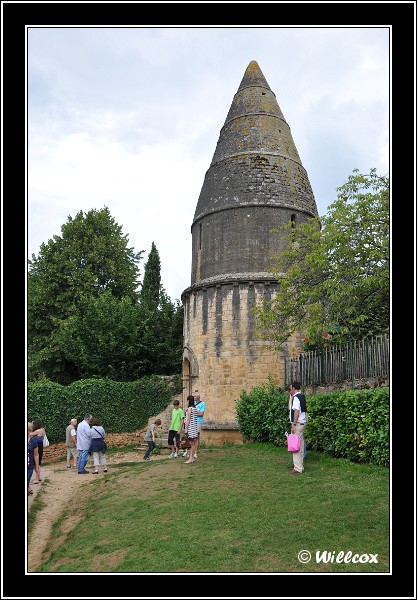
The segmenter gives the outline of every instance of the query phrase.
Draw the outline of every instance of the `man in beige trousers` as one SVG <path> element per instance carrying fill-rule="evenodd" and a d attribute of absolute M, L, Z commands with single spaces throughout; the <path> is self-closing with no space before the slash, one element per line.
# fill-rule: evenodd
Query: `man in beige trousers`
<path fill-rule="evenodd" d="M 289 416 L 291 424 L 291 433 L 298 435 L 300 442 L 300 448 L 298 452 L 293 452 L 293 468 L 289 470 L 289 474 L 302 474 L 304 470 L 304 448 L 305 442 L 304 437 L 304 433 L 307 417 L 306 396 L 301 392 L 299 383 L 295 381 L 290 386 Z"/>
<path fill-rule="evenodd" d="M 77 463 L 78 453 L 77 446 L 76 427 L 78 422 L 76 418 L 72 418 L 70 423 L 66 429 L 66 437 L 67 459 L 67 468 L 71 468 L 71 456 L 73 459 L 73 467 L 77 469 Z"/>

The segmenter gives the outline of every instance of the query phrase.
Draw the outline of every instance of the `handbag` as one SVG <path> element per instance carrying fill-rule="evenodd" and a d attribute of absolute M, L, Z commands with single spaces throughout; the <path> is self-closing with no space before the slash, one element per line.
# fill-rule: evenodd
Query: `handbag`
<path fill-rule="evenodd" d="M 298 452 L 300 449 L 300 439 L 298 435 L 294 434 L 289 434 L 287 437 L 288 451 L 291 452 Z"/>
<path fill-rule="evenodd" d="M 181 436 L 180 449 L 187 449 L 191 448 L 191 444 L 188 438 L 187 434 L 183 433 Z"/>
<path fill-rule="evenodd" d="M 44 448 L 49 446 L 50 444 L 50 443 L 47 437 L 46 432 L 43 438 L 43 446 Z"/>
<path fill-rule="evenodd" d="M 105 453 L 106 453 L 107 449 L 107 445 L 105 441 L 104 442 L 104 437 L 94 426 L 93 428 L 103 439 L 103 447 L 102 452 Z M 90 449 L 89 453 L 91 454 L 92 450 L 90 445 Z"/>

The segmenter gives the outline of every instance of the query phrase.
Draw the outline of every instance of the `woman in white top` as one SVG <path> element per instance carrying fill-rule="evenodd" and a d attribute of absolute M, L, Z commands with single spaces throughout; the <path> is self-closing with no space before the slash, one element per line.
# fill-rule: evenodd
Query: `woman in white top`
<path fill-rule="evenodd" d="M 98 467 L 101 465 L 103 468 L 103 474 L 108 472 L 107 466 L 106 455 L 106 445 L 104 439 L 107 435 L 105 430 L 100 424 L 99 419 L 93 417 L 92 421 L 91 434 L 91 449 L 93 454 L 94 468 L 93 474 L 98 474 Z"/>
<path fill-rule="evenodd" d="M 189 459 L 183 464 L 189 464 L 195 461 L 194 455 L 195 455 L 198 437 L 197 412 L 198 412 L 195 406 L 195 398 L 190 394 L 187 398 L 188 402 L 188 407 L 187 411 L 185 431 L 189 440 L 191 444 L 189 451 Z"/>

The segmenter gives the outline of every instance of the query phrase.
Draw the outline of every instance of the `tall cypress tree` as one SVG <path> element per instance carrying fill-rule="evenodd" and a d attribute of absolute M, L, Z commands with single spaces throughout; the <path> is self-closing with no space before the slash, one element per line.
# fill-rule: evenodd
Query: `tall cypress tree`
<path fill-rule="evenodd" d="M 140 360 L 146 374 L 163 374 L 168 375 L 181 372 L 183 338 L 182 334 L 183 322 L 183 308 L 179 303 L 173 304 L 167 296 L 161 282 L 161 266 L 159 254 L 153 241 L 152 246 L 144 270 L 144 274 L 140 297 L 140 303 L 142 318 L 142 349 L 140 355 Z"/>
<path fill-rule="evenodd" d="M 153 241 L 147 262 L 144 268 L 144 276 L 140 295 L 140 299 L 142 306 L 152 312 L 156 311 L 159 307 L 161 294 L 161 265 L 159 253 Z"/>

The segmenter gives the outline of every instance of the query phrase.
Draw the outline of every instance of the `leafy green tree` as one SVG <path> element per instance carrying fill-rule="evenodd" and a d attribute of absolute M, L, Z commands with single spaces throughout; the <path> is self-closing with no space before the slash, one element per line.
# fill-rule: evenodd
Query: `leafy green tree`
<path fill-rule="evenodd" d="M 47 372 L 50 379 L 62 383 L 70 383 L 77 379 L 106 378 L 115 381 L 134 381 L 144 376 L 177 374 L 181 373 L 183 311 L 177 300 L 175 305 L 168 298 L 161 284 L 159 255 L 154 243 L 145 268 L 145 284 L 135 300 L 127 296 L 118 298 L 110 288 L 101 290 L 96 294 L 85 293 L 79 300 L 75 310 L 65 319 L 60 319 L 57 327 L 48 339 L 48 344 L 30 356 L 30 373 L 39 380 L 40 374 Z"/>
<path fill-rule="evenodd" d="M 369 174 L 363 175 L 355 169 L 345 185 L 338 188 L 338 199 L 329 206 L 327 216 L 310 219 L 294 228 L 290 222 L 277 232 L 285 238 L 285 249 L 277 258 L 273 274 L 279 282 L 279 289 L 273 300 L 255 309 L 261 336 L 274 342 L 277 349 L 282 349 L 285 341 L 297 331 L 305 334 L 305 349 L 312 349 L 330 340 L 340 344 L 351 338 L 359 339 L 369 336 L 385 333 L 389 330 L 390 299 L 389 290 L 390 256 L 389 251 L 389 177 L 377 175 L 376 169 L 371 169 Z"/>
<path fill-rule="evenodd" d="M 59 383 L 67 383 L 80 378 L 80 365 L 68 351 L 66 329 L 71 326 L 71 319 L 79 316 L 80 311 L 94 298 L 98 299 L 104 291 L 109 291 L 114 299 L 125 299 L 133 304 L 138 300 L 139 262 L 144 251 L 136 253 L 128 245 L 128 236 L 122 234 L 122 229 L 111 216 L 106 206 L 100 210 L 92 210 L 87 213 L 79 212 L 74 219 L 69 216 L 67 223 L 61 227 L 62 236 L 55 235 L 46 245 L 42 243 L 38 257 L 33 254 L 29 262 L 28 285 L 28 363 L 29 379 L 35 379 L 43 375 Z"/>
<path fill-rule="evenodd" d="M 129 298 L 115 298 L 109 290 L 105 290 L 97 297 L 86 298 L 80 305 L 78 313 L 72 316 L 64 323 L 56 335 L 60 341 L 60 346 L 65 349 L 67 360 L 76 365 L 78 369 L 79 379 L 106 378 L 116 381 L 133 381 L 141 377 L 144 371 L 140 358 L 146 350 L 143 345 L 142 318 L 140 304 L 131 302 Z"/>

